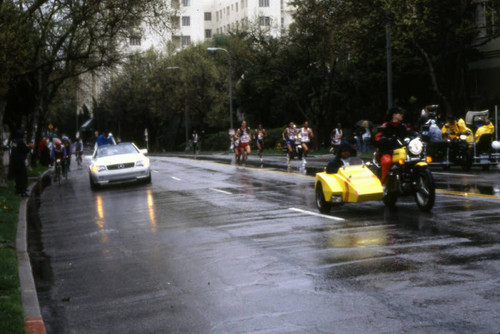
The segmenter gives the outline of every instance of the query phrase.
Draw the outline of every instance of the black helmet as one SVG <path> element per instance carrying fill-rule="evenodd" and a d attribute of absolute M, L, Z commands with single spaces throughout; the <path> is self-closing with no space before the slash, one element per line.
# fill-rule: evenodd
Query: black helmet
<path fill-rule="evenodd" d="M 338 147 L 337 152 L 339 154 L 345 151 L 349 151 L 351 154 L 355 156 L 357 153 L 356 151 L 348 141 L 343 140 Z"/>
<path fill-rule="evenodd" d="M 394 114 L 401 113 L 401 114 L 405 114 L 406 112 L 407 111 L 398 106 L 393 106 L 395 107 L 392 107 L 388 110 L 386 118 L 387 121 L 391 121 Z"/>

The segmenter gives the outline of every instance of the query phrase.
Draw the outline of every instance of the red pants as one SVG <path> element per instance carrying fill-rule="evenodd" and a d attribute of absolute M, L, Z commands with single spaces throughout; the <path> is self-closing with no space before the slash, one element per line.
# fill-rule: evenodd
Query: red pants
<path fill-rule="evenodd" d="M 381 179 L 383 184 L 386 184 L 387 182 L 386 177 L 390 170 L 392 165 L 392 155 L 390 154 L 385 154 L 380 158 L 381 170 Z"/>

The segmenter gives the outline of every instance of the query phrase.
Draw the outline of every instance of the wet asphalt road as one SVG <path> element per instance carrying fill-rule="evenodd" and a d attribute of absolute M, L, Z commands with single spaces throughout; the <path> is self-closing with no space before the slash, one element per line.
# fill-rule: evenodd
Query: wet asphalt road
<path fill-rule="evenodd" d="M 91 192 L 85 169 L 71 171 L 69 180 L 47 188 L 41 195 L 40 217 L 43 258 L 35 265 L 42 313 L 49 333 L 500 333 L 500 293 L 499 285 L 500 259 L 500 198 L 495 191 L 495 182 L 499 182 L 498 171 L 465 173 L 460 170 L 436 174 L 436 181 L 444 190 L 439 191 L 433 213 L 421 213 L 411 199 L 399 201 L 396 209 L 389 210 L 380 202 L 367 202 L 356 205 L 345 205 L 328 216 L 319 216 L 314 205 L 313 178 L 300 173 L 296 161 L 291 173 L 249 167 L 243 168 L 204 161 L 169 157 L 153 157 L 153 184 L 111 187 Z M 311 158 L 309 165 L 324 164 Z"/>

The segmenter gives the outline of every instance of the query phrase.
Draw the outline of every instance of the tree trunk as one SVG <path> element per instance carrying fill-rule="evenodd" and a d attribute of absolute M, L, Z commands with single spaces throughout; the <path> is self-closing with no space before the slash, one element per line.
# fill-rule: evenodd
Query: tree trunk
<path fill-rule="evenodd" d="M 2 119 L 3 121 L 3 117 L 4 111 L 6 105 L 6 101 L 1 97 L 0 98 L 0 136 L 1 146 L 0 153 L 1 151 L 0 158 L 0 187 L 7 187 L 7 176 L 5 172 L 4 160 L 3 141 L 4 131 Z"/>
<path fill-rule="evenodd" d="M 427 52 L 422 48 L 418 42 L 413 41 L 417 49 L 422 55 L 428 67 L 429 74 L 434 92 L 440 97 L 443 102 L 447 117 L 454 115 L 454 113 L 449 102 L 447 98 L 441 91 L 438 85 L 435 70 L 431 60 Z"/>

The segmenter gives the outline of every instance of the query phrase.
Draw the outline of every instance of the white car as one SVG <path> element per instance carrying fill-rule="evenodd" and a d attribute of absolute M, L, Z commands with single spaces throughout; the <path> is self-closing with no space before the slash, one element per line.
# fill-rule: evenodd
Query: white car
<path fill-rule="evenodd" d="M 105 145 L 97 147 L 93 154 L 91 163 L 89 166 L 89 176 L 91 188 L 95 189 L 101 185 L 116 183 L 143 181 L 147 183 L 151 182 L 150 160 L 144 155 L 148 150 L 140 150 L 132 143 L 121 143 L 117 145 Z"/>

